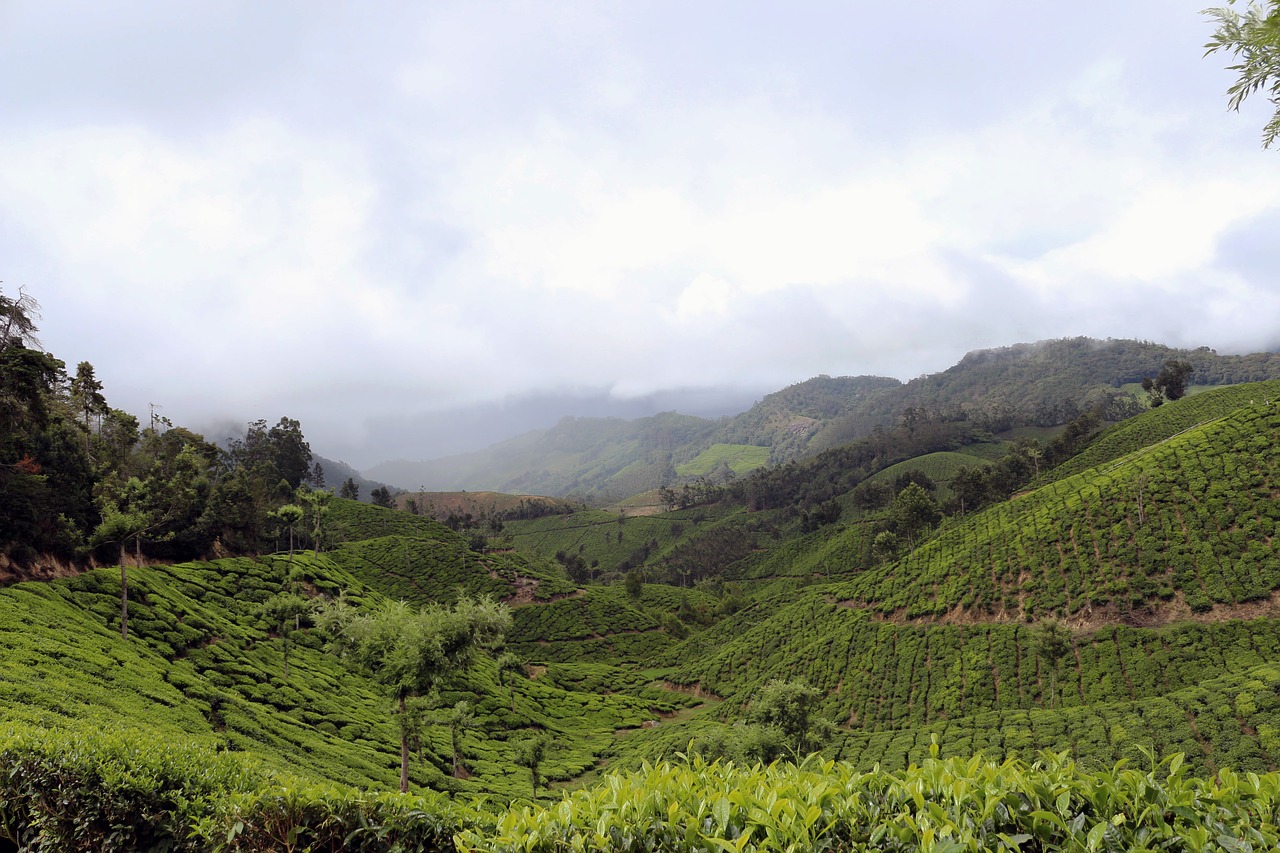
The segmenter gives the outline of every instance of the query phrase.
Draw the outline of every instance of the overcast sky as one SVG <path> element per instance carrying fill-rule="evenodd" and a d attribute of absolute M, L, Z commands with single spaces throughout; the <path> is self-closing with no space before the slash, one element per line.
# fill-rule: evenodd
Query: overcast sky
<path fill-rule="evenodd" d="M 1262 99 L 1227 113 L 1225 57 L 1201 57 L 1212 27 L 1198 12 L 1206 0 L 861 2 L 423 2 L 397 3 L 0 0 L 0 279 L 8 296 L 21 284 L 42 304 L 41 342 L 70 366 L 91 360 L 113 405 L 144 415 L 151 401 L 178 424 L 299 417 L 315 451 L 365 467 L 392 456 L 428 458 L 491 439 L 502 412 L 553 416 L 578 397 L 586 414 L 611 401 L 640 409 L 696 399 L 653 392 L 733 388 L 745 400 L 820 373 L 914 376 L 947 368 L 968 350 L 1060 336 L 1134 337 L 1230 352 L 1275 348 L 1280 340 L 1280 153 L 1258 147 L 1269 107 Z M 462 437 L 438 431 L 461 408 Z"/>

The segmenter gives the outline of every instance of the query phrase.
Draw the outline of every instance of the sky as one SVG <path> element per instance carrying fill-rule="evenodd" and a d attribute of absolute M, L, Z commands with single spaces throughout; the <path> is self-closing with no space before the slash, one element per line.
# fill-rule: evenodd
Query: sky
<path fill-rule="evenodd" d="M 970 350 L 1065 336 L 1123 337 L 1237 353 L 1280 347 L 1280 153 L 1259 147 L 1270 106 L 1261 99 L 1229 113 L 1227 58 L 1202 54 L 1212 31 L 1200 0 L 1105 2 L 718 2 L 339 2 L 235 0 L 0 0 L 0 287 L 12 297 L 20 286 L 41 303 L 40 342 L 70 367 L 90 360 L 112 406 L 198 428 L 297 417 L 315 452 L 365 468 L 394 457 L 425 459 L 471 449 L 567 415 L 738 412 L 763 394 L 819 374 L 912 377 L 945 369 Z"/>

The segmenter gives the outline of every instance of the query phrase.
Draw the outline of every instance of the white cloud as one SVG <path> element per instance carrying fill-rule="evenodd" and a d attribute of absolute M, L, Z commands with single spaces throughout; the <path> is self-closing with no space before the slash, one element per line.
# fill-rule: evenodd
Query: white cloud
<path fill-rule="evenodd" d="M 675 319 L 683 324 L 701 320 L 708 317 L 722 317 L 728 312 L 733 292 L 731 285 L 721 278 L 704 273 L 697 276 L 680 294 L 677 300 L 675 314 Z"/>
<path fill-rule="evenodd" d="M 1256 129 L 1222 113 L 1227 74 L 1200 62 L 1198 6 L 1147 0 L 1122 9 L 1093 0 L 1065 10 L 996 3 L 925 3 L 907 26 L 899 9 L 815 2 L 771 9 L 723 4 L 494 3 L 401 4 L 352 14 L 325 8 L 260 10 L 206 3 L 188 15 L 170 4 L 136 4 L 122 23 L 62 27 L 43 4 L 18 2 L 0 41 L 0 78 L 27 81 L 0 92 L 0 243 L 6 287 L 24 283 L 46 305 L 45 342 L 66 360 L 92 359 L 120 402 L 162 400 L 170 412 L 310 413 L 317 436 L 411 407 L 440 409 L 554 388 L 610 388 L 617 397 L 694 384 L 785 384 L 820 372 L 912 374 L 944 368 L 966 349 L 1069 334 L 1130 335 L 1223 347 L 1272 343 L 1279 308 L 1266 263 L 1233 264 L 1219 256 L 1231 234 L 1280 211 L 1273 153 L 1256 150 Z"/>

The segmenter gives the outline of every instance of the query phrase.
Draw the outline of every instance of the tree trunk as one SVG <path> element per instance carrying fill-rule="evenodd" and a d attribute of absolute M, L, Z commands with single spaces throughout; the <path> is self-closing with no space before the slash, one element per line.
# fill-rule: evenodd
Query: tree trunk
<path fill-rule="evenodd" d="M 126 557 L 125 547 L 122 541 L 120 552 L 121 584 L 121 627 L 122 639 L 128 640 L 128 631 L 127 624 L 128 620 L 127 597 L 127 572 L 125 563 Z"/>
<path fill-rule="evenodd" d="M 408 793 L 408 776 L 409 754 L 408 731 L 406 725 L 406 702 L 403 694 L 399 698 L 399 711 L 401 715 L 401 760 L 400 793 Z"/>

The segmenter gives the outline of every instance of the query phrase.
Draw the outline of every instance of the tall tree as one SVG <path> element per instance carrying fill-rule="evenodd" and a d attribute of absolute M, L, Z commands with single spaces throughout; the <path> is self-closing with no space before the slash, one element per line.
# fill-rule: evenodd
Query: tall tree
<path fill-rule="evenodd" d="M 329 512 L 331 503 L 334 496 L 332 491 L 309 489 L 304 486 L 298 490 L 297 496 L 310 518 L 310 535 L 312 548 L 317 551 L 323 551 L 327 545 L 326 530 L 324 522 Z"/>
<path fill-rule="evenodd" d="M 339 496 L 344 499 L 355 500 L 359 500 L 359 486 L 350 476 L 342 485 L 340 489 Z"/>
<path fill-rule="evenodd" d="M 121 488 L 103 497 L 100 501 L 101 522 L 94 531 L 93 541 L 97 544 L 118 543 L 121 587 L 121 601 L 120 618 L 122 639 L 128 640 L 128 587 L 126 547 L 133 542 L 136 564 L 141 565 L 141 543 L 143 535 L 157 524 L 151 512 L 144 506 L 143 483 L 138 478 L 134 477 L 126 481 Z"/>
<path fill-rule="evenodd" d="M 303 520 L 306 514 L 303 507 L 293 504 L 285 504 L 273 512 L 272 516 L 281 527 L 287 532 L 289 547 L 288 558 L 291 566 L 295 548 L 295 529 Z"/>
<path fill-rule="evenodd" d="M 1056 681 L 1056 673 L 1059 663 L 1071 650 L 1071 632 L 1066 626 L 1054 619 L 1045 619 L 1035 628 L 1034 643 L 1036 654 L 1046 665 L 1050 673 L 1050 707 L 1057 703 Z"/>
<path fill-rule="evenodd" d="M 402 601 L 370 612 L 356 610 L 341 599 L 319 610 L 316 623 L 330 638 L 330 649 L 356 665 L 382 684 L 396 704 L 401 733 L 401 792 L 407 792 L 411 727 L 408 700 L 435 693 L 444 681 L 465 669 L 479 650 L 496 647 L 512 621 L 508 607 L 491 601 L 463 598 L 452 607 L 434 605 L 415 610 Z"/>
<path fill-rule="evenodd" d="M 904 488 L 894 500 L 889 509 L 890 520 L 900 535 L 906 538 L 910 546 L 914 548 L 920 534 L 930 529 L 942 516 L 932 497 L 918 484 L 913 482 Z"/>
<path fill-rule="evenodd" d="M 500 685 L 508 689 L 512 713 L 515 714 L 515 701 L 514 680 L 518 677 L 523 677 L 526 673 L 524 662 L 518 656 L 511 652 L 504 652 L 497 659 L 498 678 Z"/>
<path fill-rule="evenodd" d="M 40 318 L 39 303 L 27 293 L 21 287 L 16 298 L 6 297 L 0 288 L 0 351 L 13 346 L 31 346 L 38 349 L 40 344 L 34 333 L 39 329 L 34 322 Z"/>
<path fill-rule="evenodd" d="M 282 417 L 277 425 L 268 430 L 266 436 L 270 446 L 271 459 L 280 475 L 289 485 L 290 489 L 297 489 L 301 483 L 312 475 L 312 454 L 309 444 L 304 438 L 299 420 Z"/>
<path fill-rule="evenodd" d="M 465 768 L 463 762 L 462 738 L 466 731 L 474 727 L 477 719 L 470 703 L 465 700 L 461 700 L 445 712 L 440 722 L 449 727 L 452 752 L 452 775 L 456 778 L 461 778 Z"/>
<path fill-rule="evenodd" d="M 85 433 L 85 451 L 87 456 L 90 451 L 90 420 L 93 415 L 104 415 L 109 409 L 102 393 L 103 385 L 96 377 L 93 365 L 87 361 L 81 361 L 77 367 L 76 374 L 71 383 L 72 394 L 83 417 L 83 425 Z"/>
<path fill-rule="evenodd" d="M 1194 372 L 1193 366 L 1185 360 L 1170 359 L 1165 361 L 1156 377 L 1145 377 L 1140 384 L 1150 397 L 1150 406 L 1155 407 L 1163 404 L 1166 400 L 1175 401 L 1185 396 L 1189 382 Z"/>
<path fill-rule="evenodd" d="M 1218 28 L 1206 46 L 1206 56 L 1218 52 L 1227 53 L 1237 62 L 1227 68 L 1238 75 L 1236 81 L 1228 88 L 1228 108 L 1237 111 L 1246 98 L 1260 91 L 1265 91 L 1275 110 L 1263 130 L 1262 145 L 1269 148 L 1280 136 L 1280 0 L 1272 0 L 1268 3 L 1249 2 L 1242 14 L 1234 9 L 1235 0 L 1228 0 L 1229 6 L 1206 9 L 1203 13 L 1217 22 Z"/>

